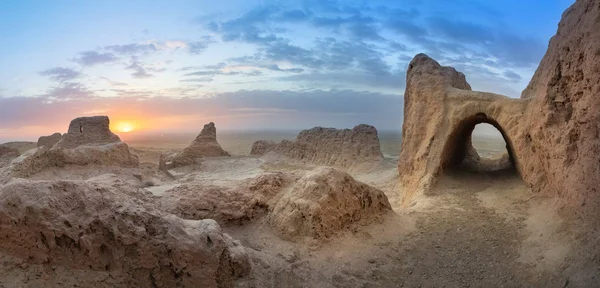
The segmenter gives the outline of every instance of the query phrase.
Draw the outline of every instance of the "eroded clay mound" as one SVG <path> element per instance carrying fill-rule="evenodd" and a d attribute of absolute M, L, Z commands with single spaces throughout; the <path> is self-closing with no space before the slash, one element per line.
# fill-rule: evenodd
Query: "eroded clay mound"
<path fill-rule="evenodd" d="M 192 141 L 192 143 L 181 152 L 174 155 L 167 155 L 161 159 L 159 166 L 163 166 L 169 169 L 194 164 L 196 164 L 199 158 L 207 157 L 228 156 L 230 155 L 221 147 L 216 138 L 216 128 L 214 122 L 204 125 L 202 132 Z"/>
<path fill-rule="evenodd" d="M 291 159 L 313 164 L 331 166 L 344 169 L 367 169 L 379 163 L 383 160 L 376 128 L 369 125 L 362 124 L 350 129 L 341 129 L 317 127 L 310 129 L 301 131 L 297 136 L 295 141 L 289 141 L 285 140 L 277 144 L 273 145 L 262 143 L 255 143 L 257 150 L 261 150 L 265 153 L 284 156 Z"/>
<path fill-rule="evenodd" d="M 45 147 L 50 148 L 52 147 L 61 140 L 63 134 L 59 133 L 54 133 L 54 134 L 46 136 L 40 136 L 37 142 L 37 147 Z"/>
<path fill-rule="evenodd" d="M 110 123 L 108 116 L 94 116 L 92 117 L 80 117 L 72 120 L 69 125 L 68 132 L 62 136 L 60 141 L 55 145 L 60 148 L 74 148 L 78 146 L 94 144 L 92 145 L 100 145 L 109 143 L 120 142 L 120 138 L 109 129 Z"/>
<path fill-rule="evenodd" d="M 277 144 L 273 141 L 261 140 L 258 140 L 253 143 L 250 153 L 250 155 L 263 155 L 274 147 Z"/>
<path fill-rule="evenodd" d="M 45 149 L 39 148 L 36 150 L 31 150 L 25 153 L 11 163 L 12 176 L 22 178 L 30 176 L 51 167 L 63 167 L 66 165 L 88 165 L 92 164 L 109 166 L 132 167 L 136 167 L 140 164 L 137 156 L 131 154 L 126 143 L 120 142 L 101 145 L 87 146 L 81 146 L 70 149 L 57 148 Z"/>
<path fill-rule="evenodd" d="M 19 150 L 9 147 L 1 145 L 0 146 L 0 157 L 16 157 L 20 155 Z"/>
<path fill-rule="evenodd" d="M 108 270 L 125 273 L 129 287 L 232 287 L 234 279 L 249 272 L 249 262 L 242 246 L 222 232 L 218 224 L 213 220 L 194 221 L 181 219 L 173 215 L 158 211 L 150 204 L 144 202 L 126 192 L 108 186 L 83 182 L 57 181 L 43 181 L 37 182 L 21 180 L 6 185 L 0 189 L 0 247 L 4 252 L 35 263 L 68 266 L 77 269 Z"/>
<path fill-rule="evenodd" d="M 274 207 L 268 219 L 269 224 L 282 238 L 291 239 L 300 236 L 308 236 L 317 238 L 328 237 L 352 223 L 362 221 L 366 222 L 391 210 L 390 204 L 384 193 L 380 190 L 353 179 L 349 174 L 327 167 L 320 167 L 308 173 L 294 184 L 291 189 L 284 194 Z"/>
<path fill-rule="evenodd" d="M 270 201 L 288 183 L 288 179 L 281 173 L 269 173 L 246 181 L 237 187 L 227 188 L 228 187 L 209 186 L 198 184 L 183 184 L 169 190 L 165 191 L 160 201 L 160 205 L 161 209 L 185 219 L 214 219 L 222 224 L 226 224 L 241 225 L 253 219 L 266 214 L 271 204 Z"/>
<path fill-rule="evenodd" d="M 529 84 L 522 94 L 522 98 L 532 100 L 527 116 L 527 132 L 520 136 L 525 140 L 519 143 L 518 149 L 524 150 L 522 162 L 524 178 L 533 186 L 534 191 L 565 197 L 577 204 L 597 202 L 600 183 L 600 113 L 600 3 L 595 0 L 578 0 L 563 13 L 556 35 L 551 38 L 547 51 Z"/>
<path fill-rule="evenodd" d="M 20 155 L 19 150 L 9 147 L 0 145 L 0 167 L 2 167 L 10 163 L 11 160 L 19 156 Z"/>

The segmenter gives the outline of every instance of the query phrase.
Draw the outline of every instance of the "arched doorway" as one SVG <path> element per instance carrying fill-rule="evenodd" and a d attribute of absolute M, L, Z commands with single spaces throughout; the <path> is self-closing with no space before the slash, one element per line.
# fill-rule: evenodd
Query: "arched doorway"
<path fill-rule="evenodd" d="M 516 161 L 511 142 L 504 130 L 494 119 L 490 118 L 485 113 L 478 113 L 463 120 L 455 129 L 450 136 L 448 141 L 445 145 L 440 169 L 444 172 L 466 171 L 477 173 L 485 173 L 503 171 L 516 173 L 517 169 Z M 503 155 L 496 155 L 492 156 L 479 152 L 475 149 L 473 141 L 473 132 L 478 124 L 488 124 L 499 132 L 505 144 L 506 153 Z"/>

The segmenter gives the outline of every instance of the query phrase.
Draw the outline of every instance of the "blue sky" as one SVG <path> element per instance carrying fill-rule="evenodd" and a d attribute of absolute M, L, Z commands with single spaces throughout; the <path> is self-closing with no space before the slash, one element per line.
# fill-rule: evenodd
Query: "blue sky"
<path fill-rule="evenodd" d="M 0 139 L 31 139 L 43 134 L 65 131 L 70 119 L 80 116 L 106 114 L 114 121 L 132 121 L 140 131 L 198 131 L 205 122 L 214 121 L 220 129 L 297 129 L 315 126 L 350 127 L 360 123 L 372 124 L 382 130 L 400 129 L 406 66 L 415 54 L 424 52 L 444 65 L 450 65 L 465 73 L 473 89 L 519 97 L 544 53 L 550 38 L 555 32 L 562 13 L 573 1 L 560 0 L 552 1 L 482 1 L 469 0 L 449 1 L 408 0 L 404 1 L 32 1 L 0 1 L 0 68 Z"/>

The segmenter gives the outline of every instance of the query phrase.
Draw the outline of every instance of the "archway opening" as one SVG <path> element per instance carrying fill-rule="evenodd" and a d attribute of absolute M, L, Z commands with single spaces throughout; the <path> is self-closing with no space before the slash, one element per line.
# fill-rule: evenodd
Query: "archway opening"
<path fill-rule="evenodd" d="M 516 160 L 513 151 L 511 142 L 502 128 L 494 119 L 488 117 L 483 113 L 479 113 L 463 120 L 453 132 L 445 146 L 442 158 L 442 164 L 441 169 L 445 172 L 453 172 L 464 171 L 476 173 L 493 173 L 500 172 L 517 173 L 516 164 Z"/>

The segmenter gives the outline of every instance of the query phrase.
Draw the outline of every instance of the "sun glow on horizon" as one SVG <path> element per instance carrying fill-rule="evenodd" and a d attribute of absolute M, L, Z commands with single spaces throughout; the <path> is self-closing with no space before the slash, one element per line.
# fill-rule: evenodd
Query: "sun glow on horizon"
<path fill-rule="evenodd" d="M 137 128 L 135 124 L 131 122 L 127 121 L 117 121 L 114 126 L 114 130 L 116 130 L 118 132 L 126 133 L 134 131 Z"/>

